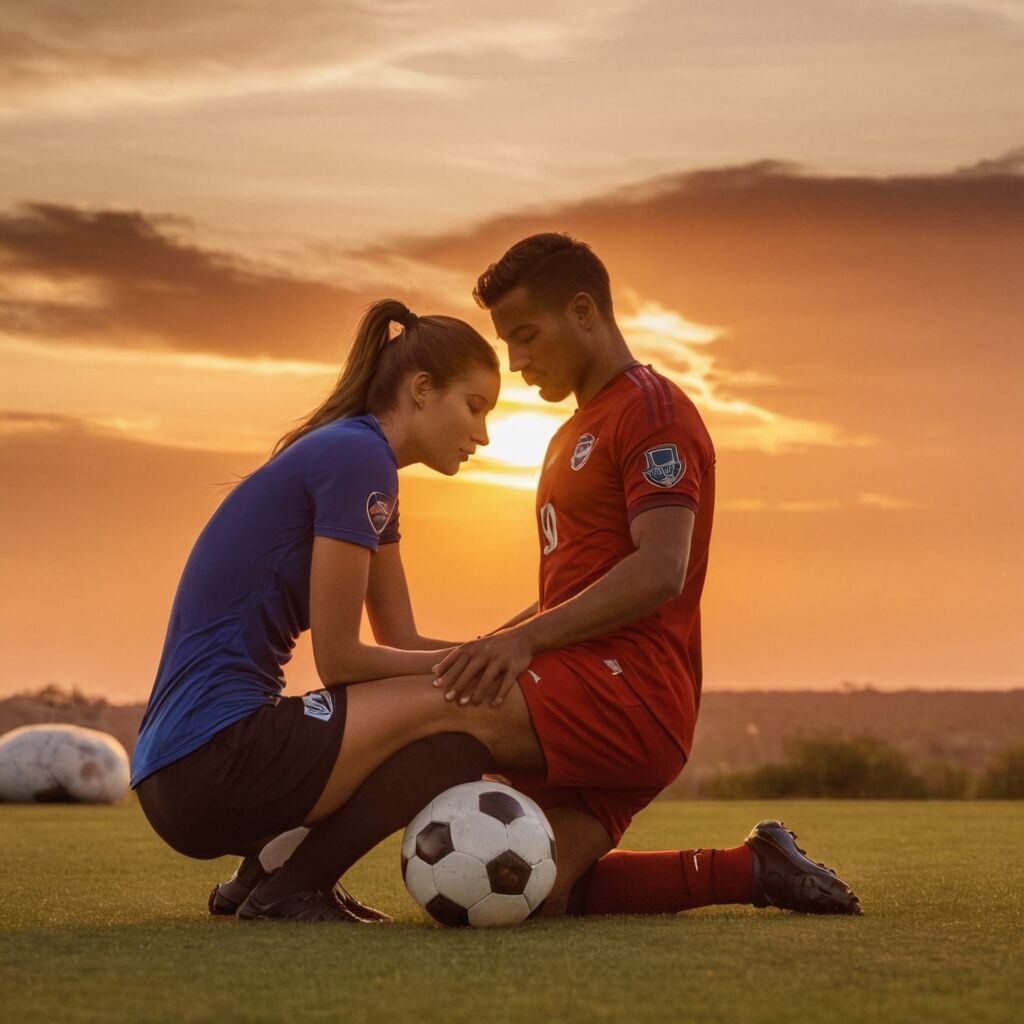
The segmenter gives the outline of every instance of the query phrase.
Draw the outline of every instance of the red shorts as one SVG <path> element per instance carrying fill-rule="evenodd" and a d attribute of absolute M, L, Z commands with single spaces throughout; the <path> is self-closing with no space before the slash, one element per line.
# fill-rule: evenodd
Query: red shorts
<path fill-rule="evenodd" d="M 546 758 L 547 776 L 505 772 L 511 784 L 536 800 L 543 807 L 571 806 L 591 814 L 601 822 L 616 846 L 634 816 L 678 776 L 686 760 L 679 742 L 634 693 L 617 662 L 604 660 L 583 645 L 538 654 L 518 681 Z"/>

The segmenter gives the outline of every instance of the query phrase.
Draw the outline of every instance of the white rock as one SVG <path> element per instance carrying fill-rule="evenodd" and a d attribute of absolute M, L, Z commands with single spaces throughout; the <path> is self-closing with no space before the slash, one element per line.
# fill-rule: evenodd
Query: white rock
<path fill-rule="evenodd" d="M 116 738 L 106 733 L 78 726 L 58 724 L 38 724 L 14 729 L 0 736 L 0 801 L 31 802 L 70 801 L 96 803 L 113 803 L 123 798 L 128 790 L 130 775 L 129 759 L 124 748 Z"/>

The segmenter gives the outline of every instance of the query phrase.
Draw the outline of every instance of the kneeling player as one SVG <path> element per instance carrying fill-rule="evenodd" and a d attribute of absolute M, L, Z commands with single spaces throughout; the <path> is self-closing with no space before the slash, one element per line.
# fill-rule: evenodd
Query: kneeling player
<path fill-rule="evenodd" d="M 672 382 L 634 360 L 613 317 L 607 271 L 589 248 L 562 235 L 538 235 L 519 243 L 481 277 L 475 296 L 490 310 L 498 334 L 508 346 L 510 364 L 550 402 L 575 394 L 580 409 L 554 436 L 545 458 L 537 499 L 541 562 L 540 601 L 501 630 L 450 652 L 436 668 L 448 707 L 431 702 L 420 679 L 395 679 L 348 689 L 352 737 L 380 735 L 390 721 L 391 737 L 410 743 L 432 733 L 462 731 L 482 741 L 496 764 L 546 808 L 556 833 L 559 855 L 558 879 L 545 913 L 666 912 L 715 903 L 750 903 L 816 913 L 858 913 L 858 898 L 832 871 L 808 859 L 779 822 L 764 821 L 735 849 L 640 853 L 612 852 L 633 816 L 677 776 L 689 754 L 700 698 L 701 674 L 699 601 L 706 572 L 714 502 L 714 449 L 694 405 Z M 331 830 L 318 829 L 272 877 L 261 880 L 240 913 L 273 915 L 275 901 L 311 883 L 328 883 L 374 843 L 409 820 L 442 784 L 427 769 L 408 779 L 385 763 L 350 803 L 333 814 Z M 238 876 L 215 894 L 226 911 L 279 859 L 245 862 Z M 324 792 L 329 802 L 349 785 L 342 757 Z"/>

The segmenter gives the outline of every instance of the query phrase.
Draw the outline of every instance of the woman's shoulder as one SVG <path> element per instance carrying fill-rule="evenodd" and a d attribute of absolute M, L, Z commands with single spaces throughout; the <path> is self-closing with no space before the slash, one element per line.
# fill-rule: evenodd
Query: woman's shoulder
<path fill-rule="evenodd" d="M 355 455 L 362 454 L 369 456 L 378 455 L 393 458 L 390 447 L 375 417 L 367 415 L 342 418 L 315 428 L 301 438 L 282 454 L 294 451 L 295 456 L 316 460 L 326 453 Z"/>

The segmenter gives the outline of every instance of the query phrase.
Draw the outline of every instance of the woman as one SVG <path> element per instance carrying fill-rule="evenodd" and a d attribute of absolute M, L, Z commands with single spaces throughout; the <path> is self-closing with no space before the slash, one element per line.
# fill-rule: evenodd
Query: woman
<path fill-rule="evenodd" d="M 132 785 L 154 830 L 178 852 L 201 858 L 240 854 L 258 871 L 254 858 L 270 838 L 302 826 L 315 828 L 351 798 L 362 780 L 409 741 L 376 737 L 348 748 L 344 781 L 333 775 L 345 731 L 347 683 L 429 673 L 451 642 L 421 638 L 416 629 L 399 552 L 397 469 L 417 462 L 450 477 L 488 439 L 485 422 L 499 395 L 499 363 L 491 346 L 466 323 L 444 316 L 416 317 L 403 303 L 388 299 L 372 305 L 361 322 L 350 354 L 333 393 L 302 424 L 281 439 L 269 461 L 243 480 L 222 503 L 195 543 L 179 584 L 156 680 L 133 756 Z M 491 762 L 483 745 L 467 736 L 448 734 L 409 748 L 392 768 L 415 777 L 418 760 L 452 762 L 454 782 L 478 776 Z M 331 886 L 291 894 L 248 916 L 290 917 L 306 920 L 383 918 Z M 310 627 L 317 669 L 327 688 L 301 697 L 283 697 L 285 665 L 299 633 Z M 362 644 L 358 627 L 365 608 L 378 645 Z M 391 341 L 391 325 L 402 327 Z"/>

